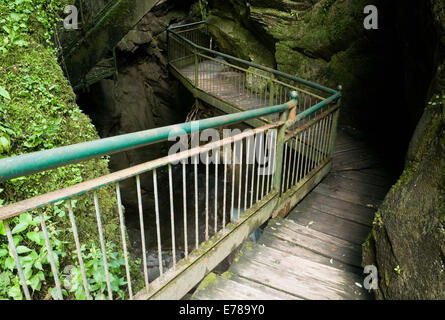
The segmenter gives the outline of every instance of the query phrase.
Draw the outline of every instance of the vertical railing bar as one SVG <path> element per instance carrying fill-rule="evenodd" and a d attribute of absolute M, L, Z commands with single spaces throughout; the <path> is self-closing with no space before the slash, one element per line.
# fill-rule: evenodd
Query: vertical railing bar
<path fill-rule="evenodd" d="M 328 129 L 327 134 L 326 141 L 325 152 L 326 156 L 329 156 L 328 151 L 329 153 L 329 142 L 331 138 L 331 132 L 332 132 L 331 128 L 332 118 L 332 113 L 329 117 L 327 128 Z"/>
<path fill-rule="evenodd" d="M 234 219 L 234 199 L 235 181 L 235 171 L 236 163 L 235 159 L 236 151 L 236 145 L 233 141 L 233 145 L 232 168 L 232 177 L 231 184 L 232 182 L 231 202 L 230 221 L 233 221 Z"/>
<path fill-rule="evenodd" d="M 295 175 L 297 168 L 297 140 L 295 136 L 294 142 L 294 146 L 295 150 L 294 155 L 294 161 L 292 175 L 291 182 L 292 180 L 291 184 L 292 186 L 296 185 L 294 183 Z"/>
<path fill-rule="evenodd" d="M 110 281 L 108 265 L 106 252 L 106 248 L 104 238 L 102 225 L 99 205 L 97 193 L 96 191 L 94 194 L 94 200 L 96 215 L 97 222 L 98 226 L 99 236 L 102 252 L 104 267 L 105 274 L 108 292 L 109 298 L 109 300 L 113 300 L 112 293 L 111 285 Z M 42 227 L 43 229 L 43 224 Z"/>
<path fill-rule="evenodd" d="M 155 168 L 153 171 L 153 183 L 154 187 L 155 205 L 156 225 L 157 239 L 158 255 L 158 259 L 160 275 L 163 276 L 162 250 L 160 228 L 159 207 L 158 191 L 157 180 L 157 171 Z"/>
<path fill-rule="evenodd" d="M 307 133 L 308 135 L 307 127 L 302 133 L 302 139 L 301 144 L 302 142 L 302 148 L 301 165 L 300 180 L 304 178 L 305 163 L 306 155 L 305 156 L 307 145 L 306 146 Z"/>
<path fill-rule="evenodd" d="M 137 174 L 136 179 L 137 190 L 138 204 L 139 218 L 141 234 L 142 252 L 144 268 L 144 277 L 146 289 L 148 292 L 149 284 L 148 275 L 147 258 L 146 251 L 145 230 L 143 214 L 142 197 L 141 191 L 140 176 L 138 175 Z"/>
<path fill-rule="evenodd" d="M 247 137 L 246 140 L 246 167 L 245 186 L 244 205 L 244 211 L 248 210 L 247 209 L 247 203 L 248 187 L 249 169 L 249 165 L 250 147 L 250 137 Z"/>
<path fill-rule="evenodd" d="M 251 208 L 253 206 L 254 190 L 255 171 L 256 153 L 256 148 L 257 138 L 258 134 L 256 134 L 254 138 L 254 142 L 253 157 L 252 171 L 251 186 L 250 205 Z"/>
<path fill-rule="evenodd" d="M 259 196 L 260 176 L 260 166 L 263 159 L 262 150 L 262 142 L 264 133 L 262 132 L 263 133 L 258 133 L 260 134 L 259 145 L 258 158 L 257 175 L 257 179 L 256 198 L 256 202 L 260 201 L 259 200 Z"/>
<path fill-rule="evenodd" d="M 311 136 L 309 140 L 309 154 L 308 161 L 307 174 L 310 173 L 311 169 L 311 164 L 312 160 L 313 144 L 312 144 L 314 137 L 314 130 L 315 128 L 313 124 L 310 127 L 310 132 Z"/>
<path fill-rule="evenodd" d="M 285 152 L 284 161 L 283 175 L 282 182 L 281 193 L 283 193 L 285 192 L 284 188 L 285 180 L 286 180 L 284 174 L 286 172 L 287 160 L 287 150 L 288 142 L 285 142 L 284 145 Z"/>
<path fill-rule="evenodd" d="M 329 116 L 324 119 L 324 126 L 323 141 L 322 150 L 321 148 L 322 154 L 322 160 L 324 160 L 326 159 L 325 148 L 326 143 L 327 129 L 328 120 Z"/>
<path fill-rule="evenodd" d="M 218 201 L 218 185 L 219 177 L 218 173 L 219 155 L 220 155 L 219 148 L 218 148 L 214 150 L 215 154 L 215 193 L 214 212 L 214 231 L 215 235 L 217 233 L 218 219 L 217 215 Z"/>
<path fill-rule="evenodd" d="M 274 164 L 274 157 L 275 155 L 273 151 L 273 140 L 274 130 L 269 130 L 270 136 L 270 140 L 269 138 L 270 144 L 269 148 L 268 167 L 268 174 L 266 190 L 266 194 L 269 194 L 270 190 L 271 180 L 272 176 L 271 169 Z"/>
<path fill-rule="evenodd" d="M 293 141 L 288 141 L 289 151 L 288 167 L 287 176 L 287 191 L 289 188 L 290 184 L 291 172 L 292 154 L 292 150 L 291 148 L 292 144 L 291 142 Z"/>
<path fill-rule="evenodd" d="M 194 170 L 194 174 L 195 186 L 194 184 L 195 190 L 195 238 L 195 246 L 197 250 L 199 247 L 199 235 L 198 216 L 198 166 L 197 168 L 198 162 L 198 155 L 195 156 Z"/>
<path fill-rule="evenodd" d="M 241 203 L 242 185 L 242 174 L 243 156 L 243 141 L 241 140 L 239 141 L 240 145 L 240 154 L 239 173 L 239 181 L 238 179 L 239 184 L 238 203 L 238 214 L 237 219 L 240 218 L 241 212 Z"/>
<path fill-rule="evenodd" d="M 262 180 L 261 193 L 261 201 L 264 197 L 264 192 L 265 180 L 266 176 L 264 168 L 265 166 L 265 161 L 268 142 L 269 137 L 268 136 L 268 132 L 267 134 L 265 133 L 264 149 L 263 156 Z"/>
<path fill-rule="evenodd" d="M 309 153 L 309 144 L 311 133 L 311 127 L 308 127 L 307 130 L 306 142 L 305 161 L 305 165 L 303 175 L 303 177 L 306 176 L 308 167 Z"/>
<path fill-rule="evenodd" d="M 323 135 L 323 122 L 324 118 L 323 117 L 320 121 L 319 119 L 319 128 L 317 146 L 317 154 L 315 167 L 319 167 L 317 166 L 320 164 L 321 146 Z"/>
<path fill-rule="evenodd" d="M 301 152 L 302 146 L 302 138 L 301 140 L 302 133 L 299 133 L 298 136 L 295 137 L 297 143 L 297 138 L 299 142 L 298 145 L 298 154 L 297 167 L 297 171 L 295 185 L 299 182 L 300 179 L 299 179 L 301 172 L 300 160 L 302 159 L 302 150 Z"/>
<path fill-rule="evenodd" d="M 228 157 L 227 152 L 228 148 L 226 147 L 224 147 L 224 176 L 223 183 L 224 181 L 223 200 L 223 224 L 223 230 L 225 230 L 226 220 L 226 203 L 227 185 L 227 167 Z"/>
<path fill-rule="evenodd" d="M 322 133 L 322 120 L 324 119 L 319 119 L 317 122 L 317 129 L 316 133 L 317 135 L 316 144 L 314 148 L 315 149 L 315 153 L 314 168 L 315 168 L 318 166 L 319 162 L 320 149 Z"/>
<path fill-rule="evenodd" d="M 171 164 L 168 164 L 169 178 L 169 183 L 170 203 L 171 226 L 172 242 L 172 252 L 173 270 L 177 269 L 176 268 L 176 247 L 175 230 L 174 211 L 173 190 L 173 186 L 172 169 Z"/>
<path fill-rule="evenodd" d="M 13 238 L 12 233 L 7 220 L 6 220 L 1 221 L 2 222 L 4 226 L 9 244 L 10 249 L 17 268 L 22 287 L 23 293 L 24 293 L 27 300 L 31 300 L 29 290 L 26 283 L 26 279 L 23 273 L 23 270 L 21 266 L 17 251 Z"/>
<path fill-rule="evenodd" d="M 75 222 L 75 218 L 73 212 L 72 204 L 70 199 L 68 202 L 68 211 L 75 243 L 77 256 L 78 258 L 83 284 L 87 300 L 90 300 L 90 295 L 88 287 L 87 277 L 86 276 L 84 264 L 82 256 L 81 248 L 79 239 L 77 227 Z"/>
<path fill-rule="evenodd" d="M 187 259 L 188 255 L 188 242 L 187 235 L 188 237 L 187 226 L 187 204 L 186 183 L 186 160 L 183 160 L 182 163 L 183 183 L 183 206 L 184 236 L 184 244 L 185 256 Z"/>
<path fill-rule="evenodd" d="M 313 159 L 314 145 L 316 134 L 316 123 L 311 125 L 312 141 L 310 142 L 311 144 L 309 154 L 309 161 L 308 172 L 309 174 L 312 170 Z"/>
<path fill-rule="evenodd" d="M 206 155 L 206 161 L 205 165 L 206 171 L 206 182 L 205 187 L 206 185 L 205 198 L 205 241 L 208 241 L 209 237 L 209 153 L 207 150 Z"/>

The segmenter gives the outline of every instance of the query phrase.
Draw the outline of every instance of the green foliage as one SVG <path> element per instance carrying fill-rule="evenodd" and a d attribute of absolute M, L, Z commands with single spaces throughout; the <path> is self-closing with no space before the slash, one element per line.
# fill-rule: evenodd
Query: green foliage
<path fill-rule="evenodd" d="M 51 37 L 54 32 L 52 28 L 56 22 L 56 12 L 61 8 L 61 0 L 18 0 L 14 1 L 4 0 L 0 0 L 0 12 L 6 12 L 6 14 L 0 14 L 0 20 L 2 37 L 3 39 L 0 43 L 0 54 L 5 55 L 16 48 L 24 48 L 28 47 L 30 43 L 28 35 L 33 32 L 42 30 L 44 41 L 51 46 Z"/>
<path fill-rule="evenodd" d="M 92 298 L 97 299 L 105 299 L 108 295 L 106 277 L 103 261 L 103 256 L 101 250 L 92 242 L 88 248 L 84 244 L 81 248 L 82 256 L 84 263 L 86 276 L 88 284 L 88 290 Z M 113 293 L 114 298 L 116 298 L 116 292 L 121 299 L 125 299 L 125 288 L 127 284 L 125 273 L 125 263 L 123 253 L 115 250 L 115 245 L 111 243 L 107 243 L 107 258 L 111 288 Z M 64 285 L 69 288 L 69 292 L 74 294 L 77 300 L 85 300 L 87 297 L 84 289 L 81 270 L 79 265 L 69 269 L 69 273 L 64 280 Z"/>
<path fill-rule="evenodd" d="M 202 20 L 206 20 L 208 16 L 208 1 L 206 0 L 199 0 L 199 7 L 201 12 Z"/>
<path fill-rule="evenodd" d="M 401 273 L 401 269 L 399 265 L 397 265 L 394 269 L 394 270 L 399 276 Z"/>
<path fill-rule="evenodd" d="M 89 118 L 81 112 L 75 102 L 75 96 L 58 63 L 54 52 L 49 45 L 49 41 L 55 19 L 53 13 L 57 11 L 60 1 L 50 0 L 0 0 L 0 75 L 0 157 L 8 157 L 97 139 L 98 136 Z M 52 250 L 60 272 L 67 266 L 76 264 L 77 256 L 73 255 L 74 246 L 70 223 L 66 213 L 65 204 L 59 203 L 14 218 L 9 220 L 29 289 L 34 299 L 50 299 L 55 292 L 53 278 L 47 255 L 47 250 L 42 237 L 39 215 L 44 214 L 51 241 Z M 101 158 L 50 170 L 0 183 L 0 207 L 108 174 L 108 158 Z M 8 244 L 3 223 L 0 222 L 0 299 L 23 299 L 20 281 Z M 94 204 L 86 194 L 73 201 L 76 213 L 76 220 L 81 243 L 90 243 L 85 253 L 87 256 L 94 243 L 98 243 L 97 227 L 94 215 Z M 118 218 L 115 213 L 116 203 L 113 187 L 106 187 L 97 191 L 100 201 L 105 240 L 120 245 L 120 236 L 118 230 Z M 115 292 L 121 295 L 121 282 L 120 271 L 111 268 L 112 277 L 118 279 Z M 75 292 L 64 290 L 63 294 L 68 298 L 76 298 Z M 26 25 L 11 28 L 15 20 Z M 99 270 L 100 261 L 92 264 Z M 101 292 L 93 288 L 91 292 Z M 110 261 L 116 260 L 110 256 Z"/>
<path fill-rule="evenodd" d="M 337 0 L 326 0 L 322 3 L 321 7 L 324 13 L 327 13 L 331 7 L 336 1 Z"/>

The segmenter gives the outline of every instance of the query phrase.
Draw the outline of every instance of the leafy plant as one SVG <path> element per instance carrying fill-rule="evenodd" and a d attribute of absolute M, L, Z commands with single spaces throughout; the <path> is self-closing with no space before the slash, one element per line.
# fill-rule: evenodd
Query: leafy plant
<path fill-rule="evenodd" d="M 7 90 L 0 86 L 0 96 L 1 96 L 9 100 L 10 100 L 10 96 Z"/>
<path fill-rule="evenodd" d="M 206 20 L 208 16 L 208 1 L 206 0 L 199 0 L 199 5 L 201 13 L 202 19 L 202 20 Z"/>
<path fill-rule="evenodd" d="M 104 299 L 108 296 L 107 285 L 102 253 L 100 249 L 92 242 L 88 248 L 83 244 L 81 250 L 85 268 L 85 272 L 88 284 L 88 289 L 92 298 L 97 299 Z M 114 296 L 116 292 L 122 300 L 126 294 L 123 288 L 127 285 L 125 274 L 124 264 L 125 264 L 122 252 L 115 251 L 115 245 L 112 243 L 107 243 L 107 258 L 111 288 Z M 64 285 L 68 288 L 69 292 L 74 294 L 76 299 L 83 300 L 87 298 L 84 288 L 80 266 L 76 265 L 68 268 L 69 272 L 65 277 L 64 281 Z"/>

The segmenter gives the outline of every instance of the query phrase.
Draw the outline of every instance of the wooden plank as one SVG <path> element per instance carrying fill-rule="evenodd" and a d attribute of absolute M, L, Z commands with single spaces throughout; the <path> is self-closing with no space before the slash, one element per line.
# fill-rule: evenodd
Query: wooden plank
<path fill-rule="evenodd" d="M 289 219 L 281 220 L 275 219 L 269 223 L 268 227 L 264 230 L 264 234 L 270 233 L 274 236 L 324 256 L 330 259 L 334 259 L 353 266 L 361 267 L 361 260 L 362 250 L 361 245 L 353 243 L 347 241 L 301 225 Z M 281 225 L 273 225 L 278 223 Z"/>
<path fill-rule="evenodd" d="M 273 232 L 267 232 L 263 233 L 258 242 L 259 245 L 263 245 L 277 250 L 291 254 L 295 256 L 301 257 L 311 261 L 319 263 L 339 269 L 361 275 L 363 274 L 363 269 L 361 268 L 344 263 L 333 258 L 329 258 L 297 245 L 289 241 L 284 240 L 275 236 Z"/>
<path fill-rule="evenodd" d="M 369 196 L 361 195 L 353 193 L 343 190 L 332 187 L 321 182 L 313 191 L 335 198 L 367 207 L 371 206 L 377 207 L 381 204 L 382 200 Z"/>
<path fill-rule="evenodd" d="M 193 298 L 200 300 L 300 300 L 302 299 L 281 291 L 244 279 L 236 275 L 232 275 L 230 279 L 219 276 L 217 276 L 215 281 L 202 290 L 198 290 L 193 294 Z"/>
<path fill-rule="evenodd" d="M 383 199 L 387 193 L 389 188 L 385 187 L 375 186 L 375 185 L 360 181 L 348 179 L 336 174 L 337 173 L 332 173 L 323 180 L 323 183 L 330 186 L 338 189 L 347 190 L 353 193 L 364 195 L 372 195 L 373 198 L 379 199 Z"/>
<path fill-rule="evenodd" d="M 352 170 L 354 171 L 338 171 L 332 172 L 336 174 L 335 175 L 339 176 L 355 181 L 361 181 L 361 182 L 370 184 L 386 188 L 390 189 L 389 188 L 391 187 L 392 183 L 391 179 L 388 177 L 379 176 L 367 174 L 365 171 L 361 170 L 356 170 L 358 171 Z"/>
<path fill-rule="evenodd" d="M 274 288 L 279 289 L 306 299 L 334 300 L 343 299 L 363 299 L 367 297 L 364 291 L 354 283 L 362 284 L 363 280 L 355 274 L 343 271 L 281 252 L 271 248 L 260 246 L 255 246 L 250 250 L 246 250 L 240 260 L 230 268 L 231 272 L 252 280 Z"/>
<path fill-rule="evenodd" d="M 339 199 L 327 196 L 320 193 L 312 192 L 305 197 L 302 202 L 299 203 L 298 208 L 301 212 L 308 208 L 313 208 L 319 211 L 344 219 L 356 222 L 368 226 L 372 226 L 372 222 L 375 214 L 375 209 L 369 208 Z"/>
<path fill-rule="evenodd" d="M 347 241 L 355 244 L 360 245 L 365 241 L 371 229 L 369 226 L 366 226 L 325 213 L 312 208 L 300 211 L 300 207 L 298 206 L 289 214 L 288 219 L 292 220 L 297 223 L 303 226 L 308 226 L 312 229 Z"/>

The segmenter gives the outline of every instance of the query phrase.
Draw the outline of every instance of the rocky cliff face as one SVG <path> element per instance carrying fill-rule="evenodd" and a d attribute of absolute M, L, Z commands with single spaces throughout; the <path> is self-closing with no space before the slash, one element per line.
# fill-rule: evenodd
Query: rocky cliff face
<path fill-rule="evenodd" d="M 388 159 L 392 159 L 397 170 L 401 172 L 404 154 L 410 137 L 423 110 L 419 105 L 424 102 L 429 80 L 433 74 L 433 58 L 436 39 L 428 2 L 420 2 L 408 6 L 400 1 L 362 0 L 292 0 L 252 0 L 246 1 L 240 0 L 220 1 L 209 1 L 211 31 L 221 51 L 262 64 L 275 67 L 288 73 L 335 88 L 341 83 L 344 90 L 341 124 L 359 127 L 378 143 L 384 153 L 388 154 Z M 379 10 L 379 30 L 366 30 L 363 26 L 365 5 L 375 4 Z M 405 124 L 397 127 L 397 122 Z"/>
<path fill-rule="evenodd" d="M 117 60 L 119 72 L 117 80 L 109 79 L 102 80 L 90 87 L 89 92 L 78 93 L 78 102 L 81 107 L 91 118 L 102 138 L 155 128 L 183 122 L 194 101 L 189 101 L 190 96 L 178 83 L 169 78 L 167 62 L 166 26 L 170 24 L 187 19 L 190 3 L 186 2 L 179 4 L 174 1 L 162 1 L 151 10 L 120 42 L 117 47 Z M 113 172 L 167 155 L 169 144 L 163 143 L 118 154 L 111 156 L 110 167 Z M 137 212 L 136 186 L 133 180 L 123 182 L 122 187 L 123 201 L 128 213 Z M 153 191 L 153 184 L 151 179 L 141 179 L 144 206 L 148 208 L 154 208 Z"/>
<path fill-rule="evenodd" d="M 406 159 L 406 168 L 398 182 L 390 191 L 375 218 L 374 227 L 369 239 L 364 245 L 363 265 L 374 264 L 379 268 L 379 289 L 376 296 L 381 299 L 445 299 L 445 80 L 445 3 L 433 0 L 429 3 L 439 42 L 436 48 L 434 61 L 437 63 L 436 76 L 427 84 L 431 86 L 427 98 L 427 105 L 419 122 L 409 147 Z"/>

